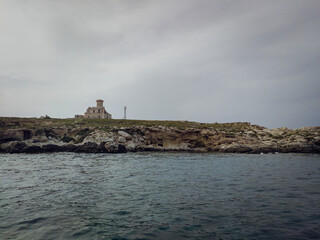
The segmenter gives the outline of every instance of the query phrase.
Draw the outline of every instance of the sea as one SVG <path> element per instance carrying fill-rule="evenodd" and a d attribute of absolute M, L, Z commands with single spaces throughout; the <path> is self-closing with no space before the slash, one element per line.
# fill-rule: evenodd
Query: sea
<path fill-rule="evenodd" d="M 109 154 L 54 153 L 46 154 L 0 154 L 0 239 L 115 239 L 215 239 L 219 240 L 238 239 L 320 239 L 320 155 L 296 154 L 234 154 L 155 152 Z"/>

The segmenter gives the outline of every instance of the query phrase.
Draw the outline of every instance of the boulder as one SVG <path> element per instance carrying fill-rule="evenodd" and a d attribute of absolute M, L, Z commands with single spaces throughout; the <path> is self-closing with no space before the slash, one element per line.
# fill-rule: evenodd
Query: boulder
<path fill-rule="evenodd" d="M 121 143 L 125 143 L 126 142 L 126 138 L 122 136 L 121 135 L 118 139 L 118 142 Z"/>
<path fill-rule="evenodd" d="M 114 140 L 111 136 L 110 138 L 105 138 L 104 141 L 107 142 L 114 142 Z"/>
<path fill-rule="evenodd" d="M 132 151 L 136 151 L 136 148 L 137 146 L 134 142 L 130 141 L 132 142 L 128 142 L 125 146 L 127 151 L 132 152 Z"/>
<path fill-rule="evenodd" d="M 45 142 L 49 139 L 45 136 L 41 136 L 39 140 L 41 142 Z"/>
<path fill-rule="evenodd" d="M 118 131 L 118 135 L 121 135 L 119 136 L 126 138 L 124 139 L 131 140 L 132 138 L 132 136 L 128 133 L 124 131 Z"/>

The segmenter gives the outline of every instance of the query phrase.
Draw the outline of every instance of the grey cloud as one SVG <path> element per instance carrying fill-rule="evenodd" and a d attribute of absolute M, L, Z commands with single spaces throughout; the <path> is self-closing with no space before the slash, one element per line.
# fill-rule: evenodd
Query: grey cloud
<path fill-rule="evenodd" d="M 320 104 L 320 83 L 319 79 L 320 41 L 319 20 L 320 4 L 317 0 L 299 1 L 295 0 L 275 1 L 211 1 L 207 0 L 193 1 L 41 1 L 8 1 L 0 2 L 4 13 L 0 17 L 0 85 L 0 112 L 2 116 L 37 116 L 48 114 L 54 117 L 69 117 L 82 112 L 98 98 L 104 99 L 107 109 L 117 118 L 121 118 L 124 104 L 128 106 L 128 117 L 138 119 L 168 119 L 193 120 L 203 122 L 215 122 L 248 121 L 270 127 L 300 127 L 306 125 L 319 125 L 320 115 L 316 110 Z"/>

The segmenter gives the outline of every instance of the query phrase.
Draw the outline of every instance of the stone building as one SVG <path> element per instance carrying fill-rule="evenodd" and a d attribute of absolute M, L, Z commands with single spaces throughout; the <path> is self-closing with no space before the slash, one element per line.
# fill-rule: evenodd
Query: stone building
<path fill-rule="evenodd" d="M 75 118 L 96 118 L 107 119 L 111 119 L 112 117 L 112 115 L 106 111 L 104 106 L 103 105 L 103 100 L 99 100 L 101 99 L 97 100 L 96 99 L 97 106 L 95 107 L 88 107 L 88 108 L 84 115 L 75 115 Z"/>

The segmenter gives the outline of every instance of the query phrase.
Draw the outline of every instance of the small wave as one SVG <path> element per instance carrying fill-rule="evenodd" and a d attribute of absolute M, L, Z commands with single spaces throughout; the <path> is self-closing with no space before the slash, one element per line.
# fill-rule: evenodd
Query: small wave
<path fill-rule="evenodd" d="M 36 219 L 22 221 L 16 224 L 19 224 L 17 225 L 28 224 L 35 224 L 41 221 L 43 221 L 47 219 L 48 218 L 40 217 L 38 218 L 34 218 Z"/>
<path fill-rule="evenodd" d="M 132 213 L 128 211 L 124 211 L 122 210 L 120 211 L 114 212 L 114 214 L 119 215 L 127 215 Z"/>

